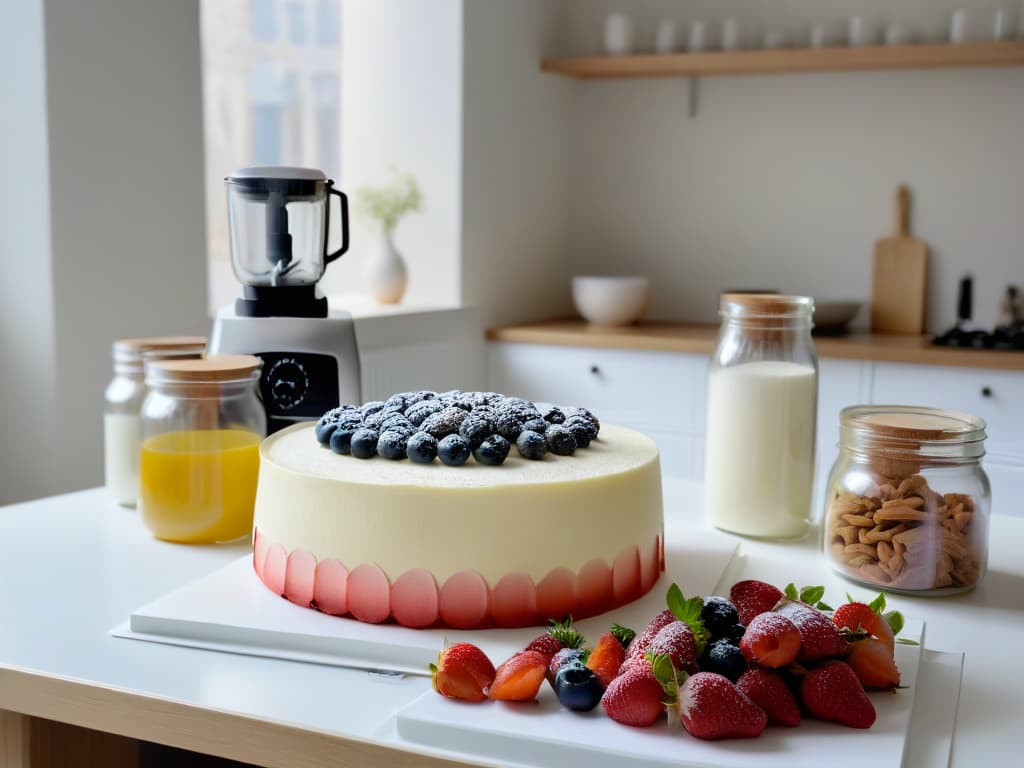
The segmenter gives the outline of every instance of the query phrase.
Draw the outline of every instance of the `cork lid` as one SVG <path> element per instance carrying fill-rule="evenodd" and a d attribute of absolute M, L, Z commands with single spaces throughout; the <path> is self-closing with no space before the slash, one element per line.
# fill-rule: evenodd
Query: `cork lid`
<path fill-rule="evenodd" d="M 840 415 L 841 426 L 867 431 L 877 436 L 890 438 L 894 441 L 935 442 L 971 442 L 984 440 L 986 423 L 981 419 L 969 414 L 936 408 L 894 405 L 863 405 L 844 408 Z"/>
<path fill-rule="evenodd" d="M 793 317 L 811 316 L 813 310 L 813 301 L 812 297 L 764 293 L 722 293 L 720 299 L 720 313 L 730 316 Z"/>
<path fill-rule="evenodd" d="M 122 339 L 113 342 L 114 354 L 120 351 L 130 351 L 140 355 L 146 351 L 159 350 L 169 350 L 182 348 L 205 347 L 207 338 L 199 336 L 168 336 L 164 337 L 149 337 Z"/>
<path fill-rule="evenodd" d="M 262 360 L 258 357 L 250 355 L 212 355 L 204 358 L 192 359 L 172 359 L 150 360 L 146 362 L 146 377 L 148 382 L 214 383 L 245 380 L 262 367 Z"/>

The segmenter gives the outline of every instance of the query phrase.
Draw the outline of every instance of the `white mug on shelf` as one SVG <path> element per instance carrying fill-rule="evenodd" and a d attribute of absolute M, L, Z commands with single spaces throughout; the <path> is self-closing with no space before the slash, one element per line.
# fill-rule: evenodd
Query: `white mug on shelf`
<path fill-rule="evenodd" d="M 816 22 L 811 25 L 809 35 L 809 45 L 811 48 L 818 49 L 826 47 L 828 43 L 828 37 L 826 25 L 821 22 Z"/>
<path fill-rule="evenodd" d="M 721 33 L 721 49 L 724 51 L 734 51 L 739 49 L 740 28 L 737 18 L 727 18 L 722 22 Z"/>
<path fill-rule="evenodd" d="M 705 51 L 706 23 L 702 20 L 694 20 L 690 22 L 687 49 L 690 52 L 701 52 Z"/>
<path fill-rule="evenodd" d="M 666 54 L 674 52 L 676 48 L 676 25 L 675 21 L 669 20 L 661 20 L 658 24 L 656 29 L 655 46 L 656 53 L 662 54 Z"/>
<path fill-rule="evenodd" d="M 967 37 L 968 16 L 966 8 L 958 8 L 951 13 L 950 21 L 949 42 L 953 44 L 961 44 L 965 42 Z"/>
<path fill-rule="evenodd" d="M 627 55 L 632 52 L 633 40 L 633 23 L 630 17 L 619 13 L 614 13 L 607 16 L 604 26 L 604 51 L 610 55 Z"/>
<path fill-rule="evenodd" d="M 993 21 L 993 41 L 1004 41 L 1010 39 L 1011 35 L 1010 15 L 1008 10 L 1004 8 L 999 8 L 994 12 Z"/>
<path fill-rule="evenodd" d="M 866 46 L 870 44 L 869 34 L 867 26 L 863 17 L 858 15 L 854 15 L 849 18 L 848 25 L 848 44 L 852 47 L 859 47 Z"/>

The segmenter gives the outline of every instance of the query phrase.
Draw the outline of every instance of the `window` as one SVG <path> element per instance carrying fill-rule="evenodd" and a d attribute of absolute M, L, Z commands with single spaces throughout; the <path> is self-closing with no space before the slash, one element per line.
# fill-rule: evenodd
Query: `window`
<path fill-rule="evenodd" d="M 341 174 L 341 131 L 340 112 L 342 0 L 201 0 L 208 251 L 211 311 L 231 303 L 241 291 L 231 269 L 223 178 L 237 168 L 253 165 L 293 165 L 319 168 L 337 181 Z"/>

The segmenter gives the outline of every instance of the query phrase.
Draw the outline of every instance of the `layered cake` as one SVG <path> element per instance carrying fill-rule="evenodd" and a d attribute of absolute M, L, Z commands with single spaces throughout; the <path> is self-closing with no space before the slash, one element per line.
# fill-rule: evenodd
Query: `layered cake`
<path fill-rule="evenodd" d="M 462 628 L 539 625 L 571 614 L 575 619 L 595 615 L 637 599 L 653 586 L 664 567 L 662 500 L 658 450 L 651 440 L 636 431 L 600 423 L 587 411 L 540 410 L 521 400 L 505 409 L 506 400 L 494 394 L 462 393 L 464 417 L 440 401 L 453 394 L 415 393 L 439 401 L 432 407 L 376 403 L 336 410 L 316 424 L 300 424 L 275 434 L 263 441 L 255 512 L 254 569 L 266 587 L 297 604 L 374 623 L 392 621 L 411 627 L 444 626 Z"/>

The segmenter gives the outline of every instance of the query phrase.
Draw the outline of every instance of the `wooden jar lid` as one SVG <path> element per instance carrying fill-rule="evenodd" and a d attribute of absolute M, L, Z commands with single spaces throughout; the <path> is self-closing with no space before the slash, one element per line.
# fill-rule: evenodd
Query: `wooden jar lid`
<path fill-rule="evenodd" d="M 152 378 L 157 381 L 168 382 L 201 383 L 210 383 L 243 380 L 262 366 L 262 360 L 258 357 L 250 355 L 229 355 L 214 355 L 197 359 L 165 359 L 148 361 L 146 367 L 147 379 Z"/>
<path fill-rule="evenodd" d="M 175 349 L 200 346 L 205 347 L 208 339 L 198 336 L 168 336 L 164 337 L 150 337 L 123 339 L 114 342 L 115 352 L 120 350 L 131 351 L 141 354 L 146 351 Z"/>
<path fill-rule="evenodd" d="M 812 297 L 761 293 L 722 293 L 720 299 L 720 310 L 727 314 L 734 314 L 737 309 L 744 315 L 753 316 L 780 316 L 785 317 L 810 316 L 813 311 L 813 301 Z"/>
<path fill-rule="evenodd" d="M 910 406 L 880 406 L 871 405 L 847 407 L 840 413 L 841 426 L 868 431 L 881 438 L 889 437 L 895 442 L 971 442 L 984 439 L 985 422 L 981 419 L 965 413 L 934 408 Z"/>

